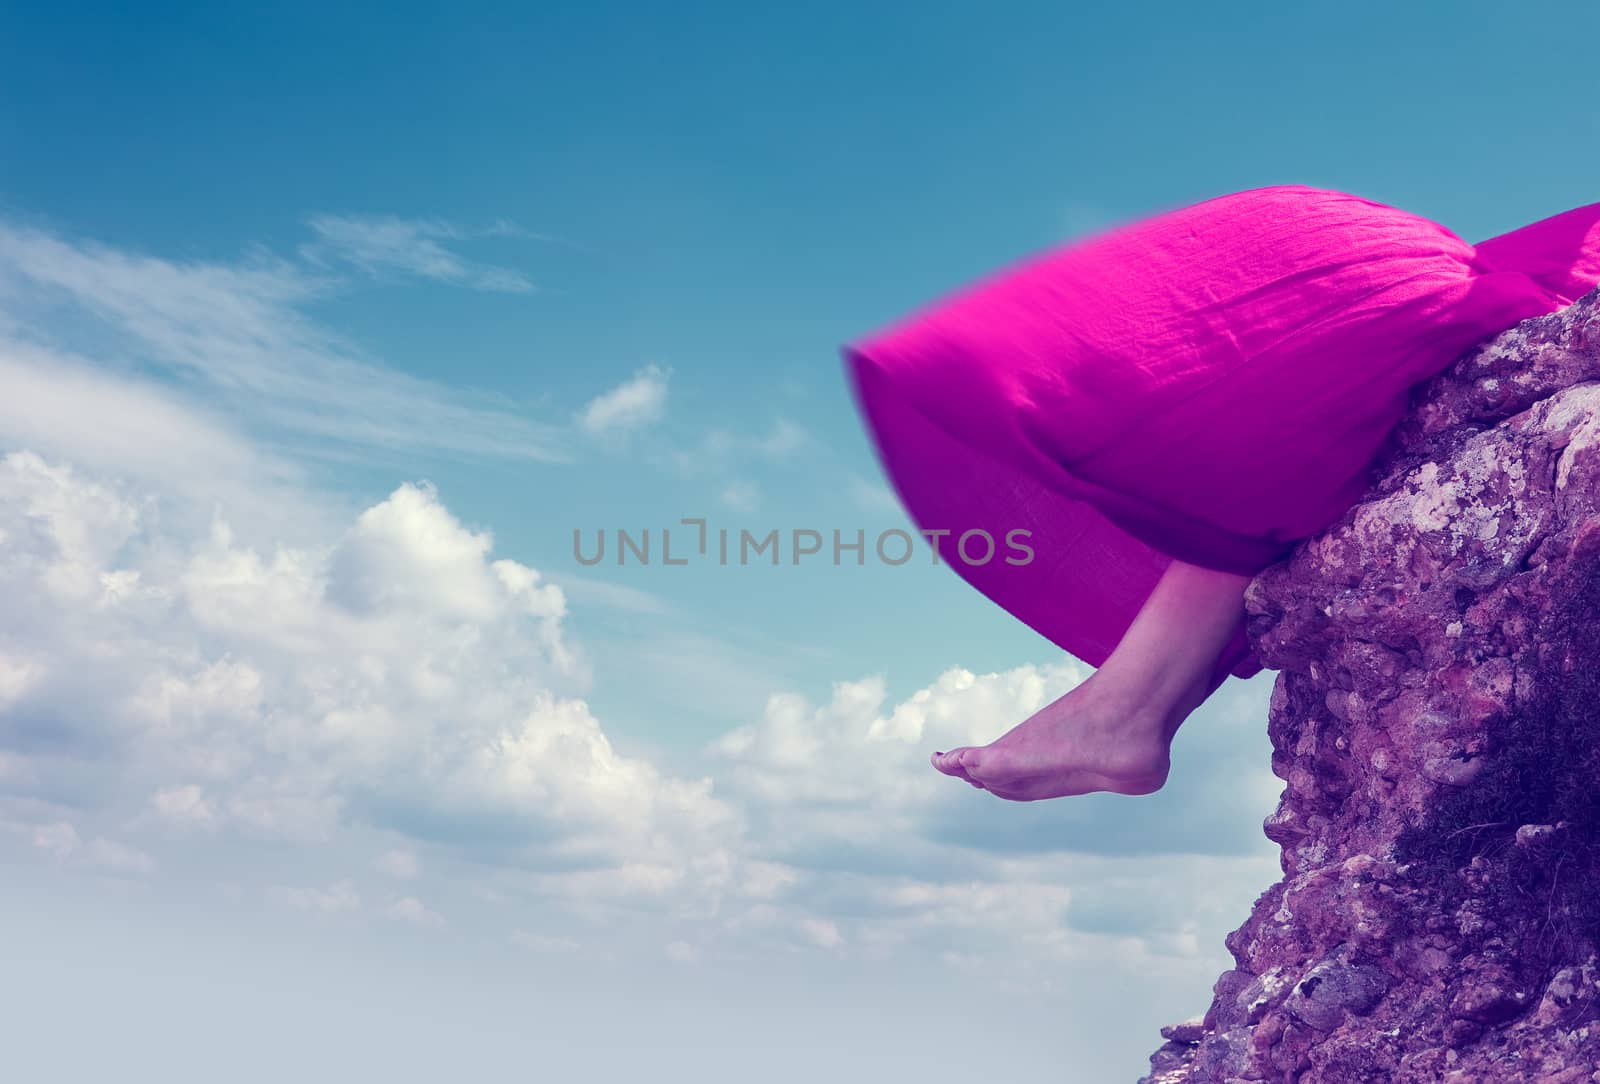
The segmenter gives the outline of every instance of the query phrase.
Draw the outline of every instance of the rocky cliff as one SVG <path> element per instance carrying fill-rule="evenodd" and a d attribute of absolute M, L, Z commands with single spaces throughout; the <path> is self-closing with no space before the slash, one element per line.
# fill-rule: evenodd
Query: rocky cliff
<path fill-rule="evenodd" d="M 1247 592 L 1249 635 L 1268 666 L 1279 670 L 1268 717 L 1275 772 L 1287 785 L 1264 830 L 1281 848 L 1283 879 L 1260 895 L 1248 920 L 1226 940 L 1236 966 L 1219 977 L 1204 1017 L 1168 1027 L 1143 1084 L 1190 1082 L 1600 1082 L 1600 558 L 1600 290 L 1564 310 L 1508 329 L 1414 392 L 1413 409 L 1374 468 L 1374 487 L 1341 520 L 1256 578 Z"/>

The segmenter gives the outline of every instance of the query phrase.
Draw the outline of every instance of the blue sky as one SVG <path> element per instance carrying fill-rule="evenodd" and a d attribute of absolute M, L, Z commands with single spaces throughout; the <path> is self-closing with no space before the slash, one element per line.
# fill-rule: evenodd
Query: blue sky
<path fill-rule="evenodd" d="M 1203 1008 L 1230 930 L 1277 868 L 1258 826 L 1277 796 L 1262 737 L 1271 674 L 1226 686 L 1183 730 L 1171 786 L 1148 800 L 1098 796 L 1017 807 L 933 776 L 930 749 L 995 736 L 1085 673 L 941 568 L 582 566 L 572 557 L 573 530 L 644 530 L 703 515 L 715 526 L 876 532 L 905 522 L 882 484 L 842 379 L 837 346 L 1029 253 L 1120 221 L 1245 187 L 1294 182 L 1343 189 L 1433 217 L 1473 241 L 1599 198 L 1600 122 L 1586 105 L 1598 14 L 1576 3 L 1510 16 L 1501 5 L 1163 6 L 1077 13 L 1060 4 L 812 4 L 788 10 L 732 4 L 206 8 L 13 6 L 0 16 L 0 610 L 0 858 L 6 865 L 5 926 L 38 935 L 1 997 L 39 1022 L 25 1058 L 59 1049 L 39 991 L 99 990 L 78 1023 L 138 1035 L 158 1061 L 171 1015 L 258 1042 L 279 1022 L 335 1077 L 387 1035 L 392 1079 L 429 1079 L 429 1067 L 571 1058 L 621 1032 L 656 1054 L 615 1062 L 615 1079 L 697 1063 L 731 1081 L 803 1034 L 784 1062 L 798 1076 L 847 1063 L 939 1081 L 977 1070 L 1084 1080 L 1137 1075 L 1161 1025 Z M 963 1061 L 916 1045 L 962 1026 L 1011 1038 Z M 693 989 L 680 1031 L 662 1032 L 652 997 Z M 217 1011 L 214 990 L 260 968 L 237 1016 Z M 434 1022 L 393 1040 L 397 999 Z M 307 1013 L 303 990 L 339 989 L 339 1010 Z M 525 1001 L 528 1026 L 481 1030 Z M 140 995 L 159 944 L 159 997 Z M 92 1043 L 72 1071 L 104 1075 Z M 768 1037 L 731 1053 L 722 1031 Z"/>

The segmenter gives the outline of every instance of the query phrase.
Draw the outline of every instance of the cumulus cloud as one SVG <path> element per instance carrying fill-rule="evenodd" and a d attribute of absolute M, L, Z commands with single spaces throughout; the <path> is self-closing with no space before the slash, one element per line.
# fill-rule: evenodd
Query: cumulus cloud
<path fill-rule="evenodd" d="M 613 938 L 582 931 L 639 926 L 639 944 L 685 962 L 760 948 L 878 958 L 901 952 L 977 970 L 1000 960 L 1011 977 L 1096 953 L 1154 972 L 1156 959 L 1191 960 L 1200 937 L 1273 875 L 1257 826 L 1276 795 L 1270 777 L 1239 778 L 1239 736 L 1262 717 L 1258 694 L 1223 691 L 1185 730 L 1173 783 L 1158 798 L 1012 805 L 958 785 L 926 766 L 930 749 L 988 740 L 1088 675 L 1074 662 L 981 674 L 955 667 L 899 700 L 879 676 L 839 681 L 824 702 L 778 692 L 755 719 L 673 770 L 614 741 L 595 710 L 588 659 L 569 631 L 570 601 L 662 614 L 661 600 L 568 576 L 569 593 L 532 565 L 500 553 L 490 529 L 461 521 L 427 483 L 404 483 L 354 511 L 309 489 L 300 473 L 172 391 L 40 346 L 14 343 L 0 353 L 26 401 L 1 403 L 0 521 L 0 847 L 98 877 L 167 877 L 191 855 L 199 877 L 220 857 L 272 855 L 238 875 L 268 897 L 300 911 L 437 926 L 456 917 L 453 885 L 508 908 L 499 937 L 536 952 L 604 953 Z M 755 656 L 682 633 L 631 646 L 627 665 L 675 672 L 695 697 L 780 687 Z M 118 299 L 132 273 L 102 252 L 56 252 L 68 293 L 103 271 L 116 319 L 144 326 L 137 303 Z M 715 455 L 785 457 L 807 442 L 802 431 L 777 425 L 764 437 L 713 441 Z M 599 429 L 643 424 L 620 399 Z M 245 326 L 271 311 L 244 304 Z"/>
<path fill-rule="evenodd" d="M 704 776 L 684 777 L 617 750 L 580 691 L 587 679 L 581 653 L 568 641 L 565 597 L 529 565 L 496 556 L 492 535 L 458 521 L 429 486 L 404 484 L 315 545 L 241 537 L 220 513 L 196 535 L 168 531 L 171 497 L 21 452 L 0 459 L 0 651 L 9 705 L 0 715 L 0 821 L 10 838 L 65 867 L 121 876 L 152 876 L 162 853 L 208 841 L 235 851 L 255 840 L 339 845 L 368 832 L 390 840 L 374 871 L 419 887 L 370 913 L 428 926 L 447 922 L 418 853 L 429 849 L 478 869 L 483 892 L 598 923 L 649 914 L 663 931 L 688 922 L 668 956 L 688 962 L 740 945 L 858 954 L 947 954 L 952 967 L 1022 951 L 1041 971 L 1097 942 L 1182 959 L 1196 952 L 1196 922 L 1214 921 L 1260 880 L 1239 876 L 1261 857 L 1220 853 L 1215 841 L 1160 867 L 1121 865 L 1099 838 L 1109 821 L 1076 803 L 1002 804 L 936 775 L 925 764 L 927 749 L 987 739 L 1087 676 L 1076 662 L 982 674 L 956 668 L 896 703 L 879 677 L 839 682 L 823 705 L 791 693 L 772 696 L 761 718 L 712 743 Z M 264 886 L 283 905 L 319 913 L 364 913 L 368 895 L 350 871 L 307 886 Z M 553 931 L 512 938 L 535 951 L 580 951 L 578 939 Z M 1151 838 L 1183 832 L 1177 821 L 1206 818 L 1192 807 L 1143 820 Z M 1136 914 L 1116 907 L 1123 893 L 1148 901 Z M 994 839 L 960 835 L 988 822 Z"/>
<path fill-rule="evenodd" d="M 771 696 L 761 719 L 713 742 L 707 753 L 723 765 L 715 776 L 746 810 L 763 855 L 783 871 L 760 909 L 765 927 L 816 943 L 811 917 L 834 916 L 838 941 L 866 952 L 950 952 L 952 965 L 1020 951 L 1030 967 L 1052 967 L 1091 951 L 1189 958 L 1203 951 L 1196 930 L 1215 928 L 1244 910 L 1275 871 L 1271 847 L 1260 837 L 1260 820 L 1272 808 L 1281 785 L 1260 766 L 1242 760 L 1239 739 L 1261 716 L 1255 692 L 1222 691 L 1187 723 L 1199 740 L 1181 745 L 1179 765 L 1166 791 L 1135 800 L 1094 794 L 1055 802 L 1008 804 L 932 772 L 926 757 L 935 749 L 987 742 L 1088 677 L 1089 669 L 1071 658 L 1055 665 L 1030 665 L 985 675 L 954 667 L 902 700 L 892 701 L 880 676 L 836 683 L 826 704 L 788 693 Z M 1119 900 L 1139 901 L 1120 913 Z"/>
<path fill-rule="evenodd" d="M 399 609 L 424 610 L 471 622 L 492 619 L 508 604 L 541 621 L 544 629 L 552 632 L 567 608 L 560 588 L 543 583 L 539 573 L 514 561 L 488 559 L 493 543 L 490 533 L 467 530 L 445 510 L 431 486 L 407 485 L 400 486 L 386 501 L 364 510 L 333 553 L 329 583 L 334 598 L 355 613 L 372 614 Z"/>
<path fill-rule="evenodd" d="M 636 373 L 628 380 L 592 399 L 578 415 L 578 423 L 584 431 L 595 437 L 612 437 L 625 435 L 659 421 L 664 415 L 670 372 L 658 366 L 651 365 Z"/>
<path fill-rule="evenodd" d="M 403 485 L 318 548 L 259 546 L 237 537 L 220 518 L 202 538 L 170 537 L 162 531 L 161 501 L 26 453 L 0 459 L 0 528 L 7 542 L 0 565 L 0 657 L 7 661 L 13 704 L 0 720 L 0 744 L 23 762 L 49 760 L 50 770 L 35 797 L 104 812 L 275 838 L 323 840 L 352 822 L 471 846 L 489 846 L 562 868 L 648 865 L 667 870 L 724 846 L 738 826 L 734 812 L 712 795 L 709 780 L 672 779 L 645 761 L 617 753 L 580 695 L 585 669 L 564 635 L 564 596 L 531 567 L 492 555 L 492 538 L 458 522 L 426 486 Z M 117 758 L 117 786 L 88 785 L 107 757 Z"/>
<path fill-rule="evenodd" d="M 988 742 L 1087 678 L 1090 669 L 1068 657 L 1062 663 L 981 674 L 954 667 L 898 704 L 889 702 L 882 677 L 835 683 L 830 702 L 818 706 L 793 693 L 771 696 L 761 721 L 723 736 L 708 750 L 727 764 L 720 776 L 735 792 L 756 798 L 753 808 L 783 811 L 791 857 L 837 846 L 891 865 L 913 860 L 907 837 L 943 849 L 953 845 L 1010 855 L 1070 851 L 1238 855 L 1256 848 L 1260 818 L 1269 812 L 1282 784 L 1259 768 L 1245 786 L 1238 778 L 1238 736 L 1255 725 L 1254 706 L 1221 692 L 1187 724 L 1179 764 L 1166 790 L 1132 804 L 1111 795 L 1080 796 L 1070 801 L 1022 804 L 1001 802 L 930 771 L 926 759 L 933 750 Z"/>
<path fill-rule="evenodd" d="M 898 704 L 889 702 L 882 677 L 836 682 L 829 703 L 817 706 L 795 693 L 771 696 L 761 721 L 723 736 L 710 749 L 728 763 L 727 778 L 743 790 L 762 796 L 764 805 L 834 807 L 852 805 L 906 811 L 968 795 L 925 767 L 927 755 L 934 749 L 990 741 L 1006 720 L 1019 721 L 1089 676 L 1088 668 L 1071 659 L 1054 666 L 1026 666 L 1002 673 L 978 674 L 955 667 Z"/>

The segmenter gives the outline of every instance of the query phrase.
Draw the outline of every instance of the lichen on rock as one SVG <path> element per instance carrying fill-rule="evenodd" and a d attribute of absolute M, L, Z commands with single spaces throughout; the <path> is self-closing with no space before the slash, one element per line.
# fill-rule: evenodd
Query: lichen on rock
<path fill-rule="evenodd" d="M 1169 1027 L 1142 1084 L 1261 1081 L 1309 1084 L 1543 1082 L 1600 1082 L 1600 426 L 1600 289 L 1560 311 L 1524 322 L 1480 346 L 1413 392 L 1411 409 L 1374 465 L 1370 490 L 1343 517 L 1252 581 L 1246 593 L 1249 636 L 1266 665 L 1279 670 L 1268 717 L 1274 771 L 1287 785 L 1263 831 L 1281 846 L 1282 880 L 1261 895 L 1247 921 L 1226 940 L 1236 966 L 1219 977 L 1203 1019 Z"/>

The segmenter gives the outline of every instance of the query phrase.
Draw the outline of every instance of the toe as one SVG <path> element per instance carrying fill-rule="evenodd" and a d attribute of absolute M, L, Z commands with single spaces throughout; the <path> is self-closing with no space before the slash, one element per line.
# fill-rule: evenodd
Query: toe
<path fill-rule="evenodd" d="M 969 778 L 962 765 L 962 754 L 967 750 L 963 749 L 957 749 L 946 752 L 934 754 L 931 759 L 932 765 L 942 773 L 962 778 Z"/>

